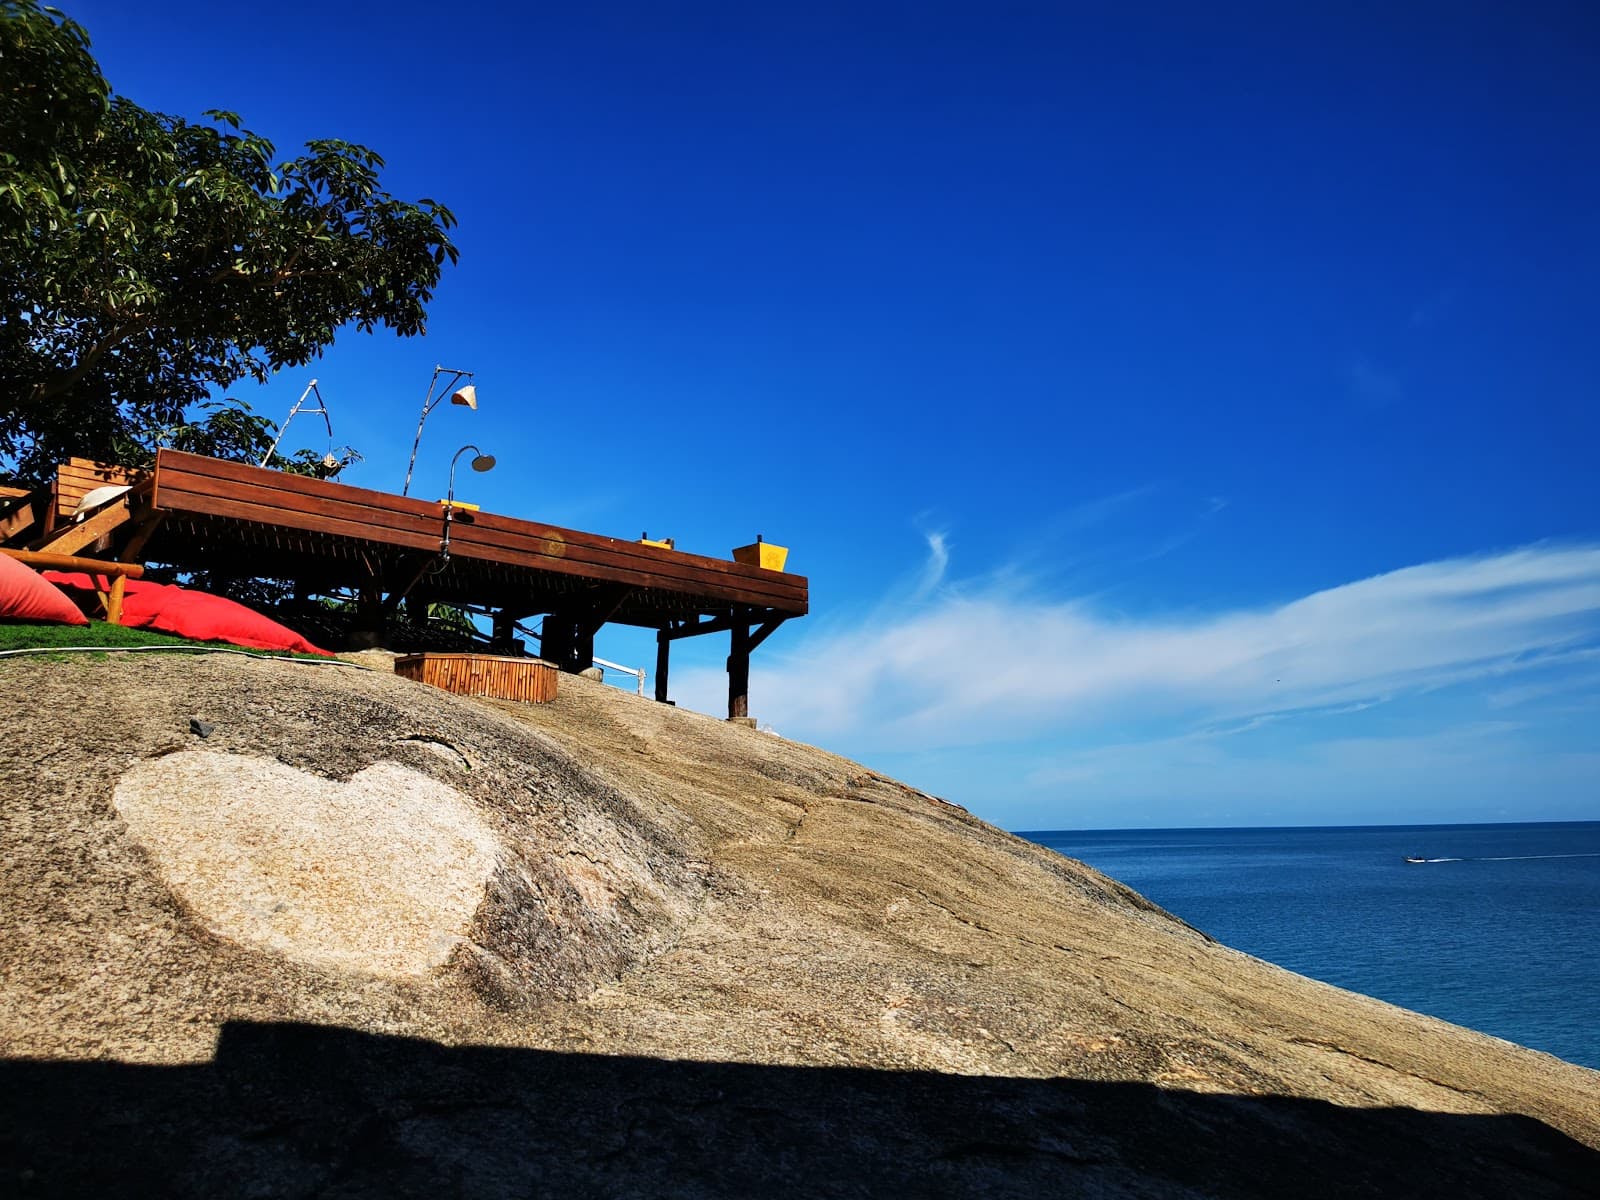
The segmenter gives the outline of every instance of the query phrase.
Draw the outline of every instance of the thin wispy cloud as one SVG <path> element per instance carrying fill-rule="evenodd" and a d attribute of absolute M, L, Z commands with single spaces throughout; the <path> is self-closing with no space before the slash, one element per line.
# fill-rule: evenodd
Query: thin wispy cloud
<path fill-rule="evenodd" d="M 1022 740 L 1057 728 L 1090 729 L 1119 721 L 1167 721 L 1197 730 L 1227 722 L 1245 723 L 1267 716 L 1365 705 L 1482 679 L 1506 680 L 1600 641 L 1600 545 L 1536 545 L 1502 553 L 1419 564 L 1317 592 L 1288 603 L 1198 616 L 1129 618 L 1084 599 L 1039 597 L 1000 573 L 980 585 L 949 586 L 918 605 L 879 607 L 868 622 L 801 641 L 758 664 L 755 684 L 763 714 L 794 737 L 825 741 L 843 734 L 891 752 Z M 930 572 L 946 577 L 949 551 L 930 540 Z M 709 680 L 685 681 L 686 691 L 714 690 Z"/>
<path fill-rule="evenodd" d="M 950 553 L 945 534 L 941 532 L 932 532 L 924 535 L 928 546 L 928 554 L 913 596 L 913 600 L 921 600 L 932 594 L 944 580 L 950 557 Z"/>
<path fill-rule="evenodd" d="M 1154 483 L 1148 483 L 1140 486 L 1093 498 L 1075 505 L 1062 514 L 1059 523 L 1063 526 L 1078 529 L 1090 528 L 1107 522 L 1158 493 L 1161 485 Z"/>

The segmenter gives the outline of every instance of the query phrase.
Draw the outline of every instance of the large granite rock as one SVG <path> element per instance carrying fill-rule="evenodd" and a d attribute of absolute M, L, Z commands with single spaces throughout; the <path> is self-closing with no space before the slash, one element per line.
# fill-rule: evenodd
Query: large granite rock
<path fill-rule="evenodd" d="M 833 755 L 570 678 L 550 706 L 489 705 L 355 668 L 208 657 L 123 656 L 105 661 L 0 664 L 7 751 L 0 763 L 0 1188 L 15 1195 L 1095 1195 L 1596 1195 L 1600 1174 L 1600 1073 L 1304 979 L 1220 946 L 1111 880 Z"/>

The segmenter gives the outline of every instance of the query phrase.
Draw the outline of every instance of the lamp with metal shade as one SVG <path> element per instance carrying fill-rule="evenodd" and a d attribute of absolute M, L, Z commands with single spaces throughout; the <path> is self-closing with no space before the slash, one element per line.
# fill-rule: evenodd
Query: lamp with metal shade
<path fill-rule="evenodd" d="M 447 496 L 443 503 L 444 511 L 444 522 L 440 550 L 441 560 L 448 560 L 450 553 L 451 534 L 456 505 L 454 499 L 454 479 L 457 465 L 461 456 L 469 451 L 475 452 L 469 465 L 473 471 L 483 473 L 493 469 L 497 461 L 494 456 L 485 454 L 475 445 L 468 445 L 460 448 L 452 458 Z"/>

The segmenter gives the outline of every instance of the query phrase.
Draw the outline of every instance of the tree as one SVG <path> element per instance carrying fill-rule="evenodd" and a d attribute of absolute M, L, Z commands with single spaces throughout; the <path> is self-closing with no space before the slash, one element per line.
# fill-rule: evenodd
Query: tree
<path fill-rule="evenodd" d="M 347 324 L 367 333 L 382 325 L 405 337 L 420 333 L 444 265 L 458 256 L 446 232 L 456 223 L 449 210 L 431 200 L 400 202 L 380 187 L 381 157 L 365 147 L 338 140 L 311 140 L 300 157 L 274 164 L 275 147 L 225 112 L 210 112 L 204 125 L 149 111 L 110 91 L 80 26 L 36 0 L 0 0 L 0 295 L 0 472 L 37 483 L 69 454 L 133 463 L 187 422 L 192 406 L 245 377 L 263 381 L 276 369 L 303 365 L 320 354 Z"/>

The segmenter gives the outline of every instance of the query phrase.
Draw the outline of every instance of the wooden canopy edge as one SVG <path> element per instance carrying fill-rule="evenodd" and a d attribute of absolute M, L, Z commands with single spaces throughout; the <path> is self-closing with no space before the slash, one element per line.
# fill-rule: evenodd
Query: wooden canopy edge
<path fill-rule="evenodd" d="M 437 503 L 165 449 L 158 452 L 151 503 L 156 512 L 230 520 L 425 553 L 439 548 L 443 509 Z M 485 512 L 458 514 L 452 524 L 450 555 L 514 569 L 527 569 L 615 583 L 714 602 L 755 605 L 797 616 L 808 612 L 808 581 L 802 576 Z"/>
<path fill-rule="evenodd" d="M 441 503 L 181 452 L 163 448 L 157 458 L 158 506 L 165 506 L 159 491 L 185 477 L 198 477 L 255 488 L 266 488 L 285 497 L 300 497 L 310 503 L 298 507 L 312 513 L 323 511 L 322 505 L 355 506 L 369 511 L 374 524 L 389 528 L 414 528 L 418 519 L 430 526 L 440 520 Z M 782 589 L 805 590 L 806 577 L 726 560 L 479 510 L 460 522 L 455 537 L 476 536 L 485 539 L 495 532 L 606 551 L 637 560 L 637 570 L 670 570 L 684 565 Z M 189 486 L 191 492 L 206 490 Z"/>

